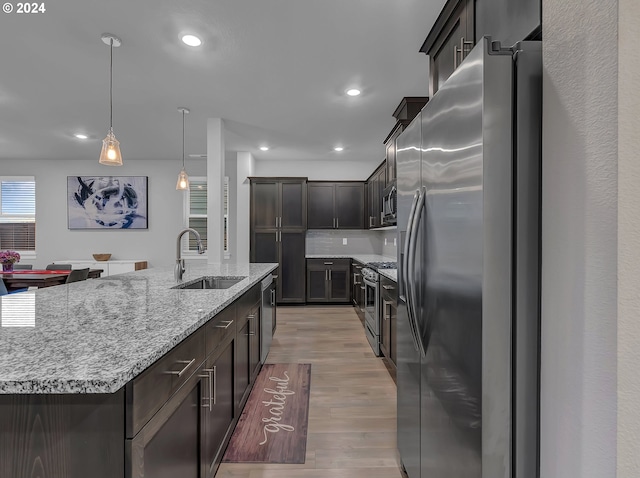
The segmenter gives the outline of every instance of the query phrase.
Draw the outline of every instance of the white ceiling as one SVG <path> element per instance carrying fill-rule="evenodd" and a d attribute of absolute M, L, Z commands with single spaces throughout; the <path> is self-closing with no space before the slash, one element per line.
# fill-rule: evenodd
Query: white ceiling
<path fill-rule="evenodd" d="M 186 118 L 187 154 L 206 153 L 206 118 L 221 117 L 226 121 L 226 150 L 252 152 L 257 159 L 328 160 L 342 159 L 380 161 L 385 157 L 382 142 L 395 123 L 392 113 L 403 97 L 428 95 L 428 58 L 418 50 L 445 2 L 442 0 L 56 0 L 47 2 L 45 14 L 1 14 L 0 19 L 0 159 L 59 159 L 98 160 L 101 140 L 108 131 L 109 47 L 101 41 L 101 34 L 108 31 L 122 38 L 123 46 L 114 49 L 114 131 L 121 144 L 124 162 L 143 159 L 176 160 L 181 157 L 181 105 L 192 109 Z M 199 48 L 189 48 L 178 39 L 183 32 L 198 34 L 205 43 Z M 345 90 L 355 85 L 363 91 L 361 97 L 347 97 Z M 73 138 L 75 132 L 89 133 L 91 139 L 83 141 Z M 346 148 L 341 154 L 332 150 L 338 143 Z M 264 143 L 272 147 L 267 153 L 257 149 Z"/>

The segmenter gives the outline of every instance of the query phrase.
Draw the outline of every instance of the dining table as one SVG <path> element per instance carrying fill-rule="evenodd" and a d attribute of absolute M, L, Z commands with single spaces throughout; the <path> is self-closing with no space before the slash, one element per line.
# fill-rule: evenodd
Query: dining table
<path fill-rule="evenodd" d="M 59 285 L 66 283 L 67 277 L 71 271 L 69 270 L 35 270 L 24 270 L 0 271 L 0 277 L 4 282 L 7 289 L 10 292 L 31 287 L 41 288 Z M 88 278 L 99 278 L 104 269 L 90 269 Z"/>

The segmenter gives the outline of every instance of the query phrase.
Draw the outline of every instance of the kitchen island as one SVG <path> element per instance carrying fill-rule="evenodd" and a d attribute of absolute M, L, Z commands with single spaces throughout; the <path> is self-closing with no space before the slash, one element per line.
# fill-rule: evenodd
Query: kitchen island
<path fill-rule="evenodd" d="M 245 277 L 227 289 L 194 290 L 176 289 L 171 268 L 158 268 L 0 297 L 0 477 L 19 478 L 37 476 L 42 478 L 180 476 L 199 478 L 213 476 L 224 444 L 233 428 L 259 369 L 260 305 L 260 282 L 277 268 L 277 264 L 190 265 L 184 277 L 184 285 L 204 276 Z"/>

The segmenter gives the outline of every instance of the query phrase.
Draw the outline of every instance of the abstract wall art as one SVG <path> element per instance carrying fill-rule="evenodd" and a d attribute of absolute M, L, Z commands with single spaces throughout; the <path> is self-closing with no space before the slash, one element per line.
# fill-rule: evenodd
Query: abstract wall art
<path fill-rule="evenodd" d="M 148 229 L 147 210 L 147 176 L 68 176 L 67 181 L 68 228 L 73 229 Z"/>

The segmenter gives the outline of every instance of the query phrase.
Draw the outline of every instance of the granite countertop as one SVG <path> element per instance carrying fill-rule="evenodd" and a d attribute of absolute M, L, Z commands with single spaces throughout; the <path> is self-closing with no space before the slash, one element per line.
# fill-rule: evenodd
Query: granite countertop
<path fill-rule="evenodd" d="M 172 267 L 156 268 L 8 295 L 0 297 L 0 394 L 112 393 L 118 390 L 275 269 L 278 264 L 225 264 L 211 265 L 189 264 L 183 278 L 185 282 L 204 276 L 247 276 L 229 289 L 215 290 L 170 289 L 176 285 Z"/>
<path fill-rule="evenodd" d="M 397 269 L 381 269 L 377 272 L 381 275 L 397 283 Z"/>

